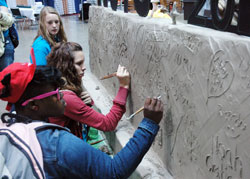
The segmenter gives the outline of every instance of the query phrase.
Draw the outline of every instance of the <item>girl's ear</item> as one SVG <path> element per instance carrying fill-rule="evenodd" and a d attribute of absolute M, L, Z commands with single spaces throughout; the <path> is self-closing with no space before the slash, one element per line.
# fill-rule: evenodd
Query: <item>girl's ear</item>
<path fill-rule="evenodd" d="M 39 107 L 37 105 L 33 105 L 32 107 L 31 105 L 31 109 L 35 111 L 38 111 Z"/>
<path fill-rule="evenodd" d="M 39 106 L 33 101 L 32 101 L 27 104 L 30 106 L 28 106 L 30 110 L 34 111 L 38 111 L 39 110 Z"/>

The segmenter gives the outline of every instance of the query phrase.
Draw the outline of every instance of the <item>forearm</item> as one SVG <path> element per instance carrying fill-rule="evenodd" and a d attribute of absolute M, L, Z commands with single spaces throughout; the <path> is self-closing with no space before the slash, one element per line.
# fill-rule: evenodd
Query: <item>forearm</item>
<path fill-rule="evenodd" d="M 102 131 L 111 131 L 115 129 L 119 121 L 122 117 L 122 116 L 125 112 L 125 106 L 119 105 L 121 104 L 114 103 L 109 113 L 105 115 L 96 111 L 90 107 L 85 104 L 84 103 L 85 107 L 84 108 L 77 112 L 73 112 L 72 109 L 73 106 L 72 105 L 70 110 L 69 107 L 70 109 L 69 105 L 65 107 L 67 108 L 66 109 L 64 115 L 70 118 L 71 119 L 95 128 Z"/>
<path fill-rule="evenodd" d="M 94 124 L 99 130 L 106 131 L 111 131 L 115 130 L 116 127 L 123 115 L 126 111 L 126 101 L 128 94 L 128 89 L 121 87 L 120 87 L 116 96 L 114 100 L 113 101 L 113 105 L 111 108 L 109 113 L 105 115 L 100 116 L 96 116 L 96 121 L 98 121 L 98 119 L 102 119 L 98 125 L 98 123 Z"/>
<path fill-rule="evenodd" d="M 83 142 L 78 139 L 69 138 L 71 145 L 64 145 L 68 142 L 66 138 L 61 139 L 57 148 L 60 152 L 56 155 L 63 160 L 62 161 L 58 160 L 58 162 L 62 164 L 63 170 L 60 170 L 69 176 L 75 175 L 80 178 L 96 178 L 98 179 L 103 178 L 107 179 L 126 178 L 134 171 L 139 164 L 151 145 L 158 131 L 159 127 L 156 123 L 148 119 L 144 119 L 140 124 L 134 135 L 123 149 L 112 158 L 107 155 L 99 150 L 97 150 Z"/>
<path fill-rule="evenodd" d="M 109 113 L 105 115 L 104 125 L 102 129 L 104 131 L 111 131 L 115 130 L 116 127 L 118 123 L 122 117 L 123 115 L 126 111 L 126 101 L 128 94 L 128 89 L 121 87 L 120 87 L 116 96 L 114 100 L 113 99 L 113 104 L 112 108 L 111 108 Z"/>
<path fill-rule="evenodd" d="M 87 125 L 98 129 L 104 131 L 111 131 L 115 129 L 119 121 L 126 110 L 125 106 L 126 104 L 126 100 L 128 92 L 128 90 L 124 88 L 120 88 L 116 97 L 115 97 L 113 105 L 109 113 L 105 115 L 98 112 L 86 105 L 75 93 L 67 91 L 64 91 L 64 100 L 65 100 L 67 104 L 64 115 L 71 119 Z"/>
<path fill-rule="evenodd" d="M 118 153 L 115 156 L 112 162 L 112 166 L 114 166 L 115 170 L 114 168 L 116 178 L 128 178 L 137 167 L 149 149 L 152 144 L 157 133 L 159 129 L 158 125 L 152 121 L 148 119 L 144 119 L 140 124 L 138 128 L 135 132 L 133 138 L 131 138 L 124 148 Z"/>
<path fill-rule="evenodd" d="M 120 87 L 114 100 L 112 101 L 114 102 L 125 106 L 126 104 L 126 102 L 129 90 L 127 88 L 121 87 Z"/>

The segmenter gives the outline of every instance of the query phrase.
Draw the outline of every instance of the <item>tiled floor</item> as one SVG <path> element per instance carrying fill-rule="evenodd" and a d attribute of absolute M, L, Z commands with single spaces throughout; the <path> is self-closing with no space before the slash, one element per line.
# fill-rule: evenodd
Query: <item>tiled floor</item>
<path fill-rule="evenodd" d="M 89 57 L 88 36 L 88 24 L 84 23 L 83 21 L 79 20 L 77 15 L 73 15 L 71 16 L 62 16 L 64 27 L 68 40 L 69 41 L 71 41 L 79 43 L 83 48 L 83 50 L 85 54 L 85 63 L 87 67 L 87 71 L 89 71 Z M 19 45 L 15 50 L 15 62 L 29 62 L 29 55 L 32 44 L 35 37 L 37 33 L 38 27 L 38 25 L 33 25 L 35 26 L 32 26 L 28 29 L 23 29 L 25 30 L 18 29 L 19 39 Z M 7 103 L 0 100 L 0 115 L 1 113 L 6 112 L 5 108 Z"/>

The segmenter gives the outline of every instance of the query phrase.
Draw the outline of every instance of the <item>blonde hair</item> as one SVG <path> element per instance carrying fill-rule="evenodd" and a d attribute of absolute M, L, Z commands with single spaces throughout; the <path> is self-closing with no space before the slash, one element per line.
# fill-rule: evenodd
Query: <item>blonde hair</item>
<path fill-rule="evenodd" d="M 48 14 L 53 14 L 57 15 L 59 20 L 60 24 L 59 30 L 57 35 L 61 42 L 67 42 L 67 38 L 64 30 L 61 18 L 57 11 L 53 8 L 49 6 L 44 6 L 40 13 L 39 24 L 39 29 L 37 35 L 34 40 L 34 41 L 40 36 L 41 36 L 52 46 L 53 46 L 57 43 L 49 33 L 46 28 L 45 22 L 47 13 Z"/>

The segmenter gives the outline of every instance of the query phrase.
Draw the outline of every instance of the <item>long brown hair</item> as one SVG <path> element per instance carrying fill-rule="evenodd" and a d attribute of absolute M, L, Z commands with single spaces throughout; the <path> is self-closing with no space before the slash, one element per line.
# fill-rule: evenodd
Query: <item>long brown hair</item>
<path fill-rule="evenodd" d="M 77 43 L 71 42 L 65 42 L 56 45 L 52 48 L 50 54 L 46 57 L 47 59 L 47 65 L 55 67 L 61 71 L 62 75 L 65 79 L 66 80 L 66 84 L 61 88 L 63 89 L 67 89 L 73 91 L 80 97 L 81 92 L 83 91 L 82 86 L 82 80 L 76 75 L 77 71 L 74 65 L 74 55 L 73 53 L 77 51 L 82 51 L 82 47 Z"/>
<path fill-rule="evenodd" d="M 57 35 L 61 42 L 67 42 L 66 34 L 65 33 L 61 18 L 57 11 L 53 8 L 49 6 L 44 6 L 46 7 L 43 7 L 40 13 L 39 23 L 39 27 L 38 32 L 34 40 L 34 41 L 40 36 L 41 36 L 52 46 L 53 46 L 57 43 L 56 42 L 53 38 L 49 33 L 46 28 L 45 22 L 47 13 L 48 14 L 53 14 L 57 15 L 60 23 L 59 31 Z"/>

